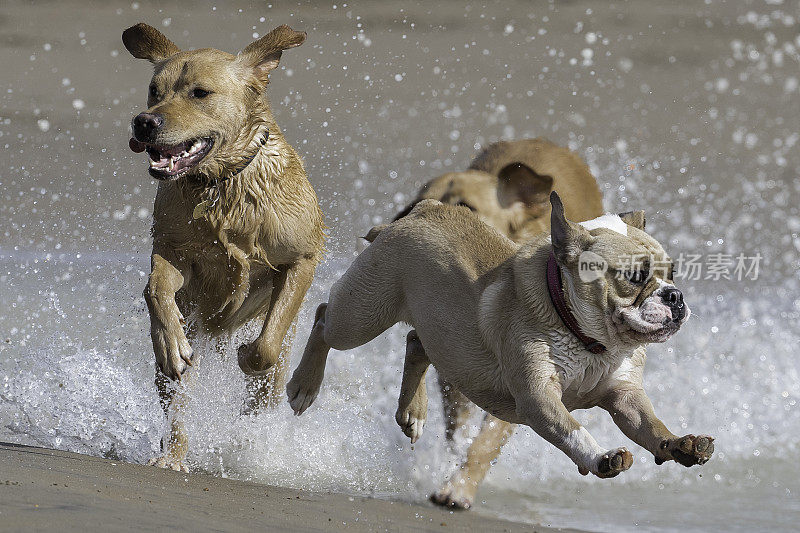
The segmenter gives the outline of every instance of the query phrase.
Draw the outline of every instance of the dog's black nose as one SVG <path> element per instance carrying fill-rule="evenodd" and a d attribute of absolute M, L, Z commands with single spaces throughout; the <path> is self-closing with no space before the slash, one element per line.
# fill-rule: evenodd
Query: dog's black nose
<path fill-rule="evenodd" d="M 133 119 L 133 131 L 136 138 L 142 141 L 146 141 L 151 140 L 152 134 L 163 125 L 164 120 L 161 115 L 150 113 L 141 113 Z"/>
<path fill-rule="evenodd" d="M 670 307 L 673 316 L 673 320 L 677 322 L 683 319 L 686 313 L 682 292 L 674 287 L 667 287 L 661 290 L 661 297 L 663 302 Z"/>

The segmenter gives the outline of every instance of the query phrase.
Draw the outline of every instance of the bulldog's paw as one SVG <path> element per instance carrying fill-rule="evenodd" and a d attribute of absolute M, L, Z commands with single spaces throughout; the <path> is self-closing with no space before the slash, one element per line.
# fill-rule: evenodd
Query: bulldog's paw
<path fill-rule="evenodd" d="M 183 331 L 179 326 L 174 332 L 158 324 L 153 324 L 151 327 L 151 332 L 157 364 L 162 373 L 172 380 L 180 380 L 182 375 L 191 366 L 194 353 Z"/>
<path fill-rule="evenodd" d="M 423 429 L 426 419 L 426 409 L 418 409 L 412 405 L 404 409 L 398 409 L 396 413 L 395 418 L 403 433 L 411 439 L 412 445 L 423 435 Z"/>
<path fill-rule="evenodd" d="M 661 449 L 667 451 L 671 458 L 680 464 L 687 467 L 695 465 L 701 465 L 707 462 L 712 456 L 714 449 L 713 438 L 706 435 L 686 435 L 686 436 L 661 442 Z M 668 459 L 656 458 L 656 463 L 660 464 Z"/>
<path fill-rule="evenodd" d="M 316 376 L 309 376 L 298 368 L 293 375 L 286 387 L 287 397 L 295 415 L 301 415 L 315 400 L 318 396 L 322 380 L 321 375 L 317 380 Z"/>
<path fill-rule="evenodd" d="M 186 465 L 183 461 L 168 454 L 153 458 L 148 461 L 148 465 L 176 471 L 180 472 L 189 473 L 188 467 Z"/>
<path fill-rule="evenodd" d="M 607 452 L 600 458 L 595 475 L 601 478 L 611 478 L 628 469 L 632 466 L 633 460 L 632 454 L 626 448 L 622 447 Z"/>
<path fill-rule="evenodd" d="M 430 495 L 430 501 L 437 505 L 456 510 L 469 510 L 473 504 L 475 496 L 475 490 L 470 488 L 467 483 L 455 483 L 448 481 L 441 489 Z"/>

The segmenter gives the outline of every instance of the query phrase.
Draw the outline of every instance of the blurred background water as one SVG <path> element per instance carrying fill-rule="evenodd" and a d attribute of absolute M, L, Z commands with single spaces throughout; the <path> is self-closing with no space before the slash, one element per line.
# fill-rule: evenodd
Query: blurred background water
<path fill-rule="evenodd" d="M 608 211 L 647 210 L 649 231 L 673 254 L 762 254 L 758 280 L 684 280 L 680 282 L 695 316 L 671 341 L 650 347 L 645 384 L 660 416 L 675 433 L 704 432 L 716 436 L 716 455 L 705 467 L 656 466 L 645 451 L 631 444 L 599 409 L 576 414 L 604 446 L 629 445 L 637 458 L 633 468 L 612 481 L 581 477 L 568 459 L 528 429 L 518 429 L 484 483 L 473 512 L 547 524 L 606 531 L 738 531 L 794 529 L 799 518 L 800 374 L 796 360 L 800 306 L 800 183 L 799 128 L 800 2 L 779 0 L 638 2 L 367 2 L 314 4 L 271 2 L 27 2 L 7 0 L 0 5 L 0 299 L 0 438 L 143 463 L 156 452 L 164 423 L 152 382 L 154 364 L 142 291 L 149 267 L 150 223 L 156 183 L 147 176 L 145 158 L 127 150 L 129 119 L 144 106 L 151 67 L 129 56 L 120 42 L 121 30 L 141 20 L 159 28 L 182 48 L 215 47 L 234 52 L 282 22 L 310 33 L 305 45 L 285 53 L 268 89 L 278 123 L 303 157 L 331 229 L 328 251 L 299 318 L 292 362 L 299 360 L 315 307 L 362 247 L 357 236 L 395 214 L 425 181 L 447 171 L 465 169 L 476 152 L 494 140 L 541 136 L 571 147 L 587 160 L 600 183 Z M 332 354 L 321 398 L 303 417 L 294 418 L 288 405 L 256 417 L 240 417 L 245 382 L 235 360 L 235 347 L 257 331 L 252 325 L 227 342 L 222 354 L 201 342 L 199 382 L 188 417 L 193 469 L 266 483 L 421 501 L 449 476 L 478 427 L 447 447 L 436 382 L 429 378 L 430 416 L 424 437 L 412 447 L 393 421 L 400 381 L 405 329 L 397 327 L 360 349 Z"/>

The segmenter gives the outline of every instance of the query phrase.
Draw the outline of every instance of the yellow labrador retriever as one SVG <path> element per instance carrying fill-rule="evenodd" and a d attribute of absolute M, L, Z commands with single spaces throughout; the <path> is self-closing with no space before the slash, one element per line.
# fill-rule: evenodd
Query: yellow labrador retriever
<path fill-rule="evenodd" d="M 288 350 L 281 348 L 309 287 L 323 248 L 324 227 L 317 197 L 308 180 L 300 157 L 285 139 L 274 119 L 266 93 L 269 75 L 278 66 L 282 51 L 303 44 L 306 34 L 281 25 L 235 55 L 209 48 L 184 52 L 153 27 L 141 23 L 124 31 L 122 41 L 132 56 L 150 61 L 155 68 L 148 89 L 147 109 L 133 117 L 130 149 L 149 155 L 149 174 L 160 181 L 154 207 L 152 269 L 144 294 L 151 318 L 151 334 L 157 365 L 157 385 L 171 428 L 162 443 L 163 455 L 152 460 L 150 464 L 186 471 L 187 438 L 180 418 L 185 395 L 176 396 L 171 381 L 180 380 L 194 360 L 191 340 L 199 331 L 214 336 L 235 331 L 251 319 L 263 318 L 263 327 L 255 340 L 239 347 L 238 360 L 261 404 L 275 403 L 286 379 Z M 185 317 L 191 320 L 185 331 Z"/>

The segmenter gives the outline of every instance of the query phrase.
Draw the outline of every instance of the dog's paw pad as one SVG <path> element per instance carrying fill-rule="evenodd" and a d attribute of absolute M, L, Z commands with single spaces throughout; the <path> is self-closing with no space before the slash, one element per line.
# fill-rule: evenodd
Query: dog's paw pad
<path fill-rule="evenodd" d="M 632 454 L 626 448 L 622 447 L 605 453 L 601 458 L 598 466 L 597 473 L 598 477 L 605 478 L 611 478 L 628 469 L 632 466 L 633 460 Z"/>
<path fill-rule="evenodd" d="M 687 435 L 669 442 L 667 447 L 673 459 L 680 464 L 684 466 L 702 465 L 710 459 L 714 450 L 713 437 L 706 435 Z"/>
<path fill-rule="evenodd" d="M 167 456 L 153 457 L 148 461 L 148 465 L 180 472 L 189 473 L 189 469 L 184 462 L 175 458 Z"/>

